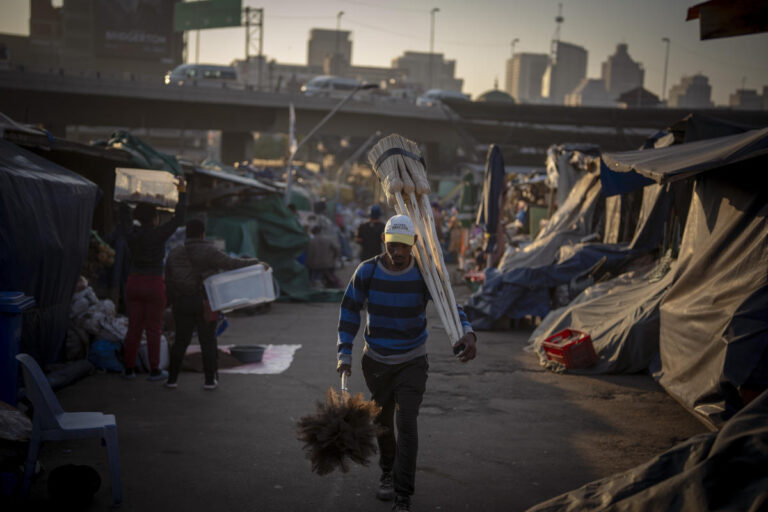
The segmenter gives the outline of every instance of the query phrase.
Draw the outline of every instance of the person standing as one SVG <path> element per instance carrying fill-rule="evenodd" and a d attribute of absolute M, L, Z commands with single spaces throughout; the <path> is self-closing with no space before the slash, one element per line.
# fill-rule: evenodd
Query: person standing
<path fill-rule="evenodd" d="M 309 242 L 307 249 L 306 265 L 310 272 L 310 277 L 312 281 L 322 281 L 325 287 L 332 288 L 340 288 L 342 285 L 335 273 L 335 268 L 336 262 L 340 255 L 340 248 L 338 243 L 334 237 L 323 234 L 321 226 L 315 224 L 311 231 L 312 237 Z"/>
<path fill-rule="evenodd" d="M 383 409 L 375 421 L 381 428 L 377 438 L 380 456 L 379 464 L 382 471 L 377 496 L 381 500 L 395 500 L 393 511 L 410 511 L 410 497 L 414 493 L 418 439 L 417 418 L 427 379 L 428 366 L 426 346 L 427 334 L 426 305 L 430 297 L 425 281 L 411 254 L 412 248 L 417 238 L 412 221 L 406 215 L 396 215 L 387 222 L 381 238 L 385 245 L 385 251 L 381 256 L 364 261 L 357 268 L 348 285 L 340 309 L 337 346 L 337 372 L 351 375 L 353 341 L 361 325 L 360 311 L 367 305 L 364 351 L 362 361 L 363 375 L 373 400 Z M 458 310 L 464 333 L 454 346 L 461 351 L 456 355 L 461 362 L 466 362 L 476 357 L 476 336 L 463 311 L 459 306 Z"/>
<path fill-rule="evenodd" d="M 223 270 L 231 270 L 261 263 L 267 269 L 267 265 L 255 258 L 233 258 L 216 248 L 212 242 L 205 240 L 205 223 L 199 219 L 190 219 L 186 225 L 186 239 L 183 245 L 176 247 L 169 253 L 166 266 L 166 280 L 176 328 L 176 336 L 171 350 L 168 376 L 165 386 L 169 388 L 176 388 L 184 356 L 192 338 L 193 330 L 197 329 L 203 362 L 204 376 L 204 389 L 213 390 L 218 386 L 217 377 L 217 341 L 215 332 L 218 313 L 211 312 L 208 306 L 203 284 L 204 279 Z"/>
<path fill-rule="evenodd" d="M 131 260 L 129 273 L 126 284 L 126 302 L 128 317 L 128 328 L 124 344 L 125 368 L 123 375 L 126 379 L 134 379 L 137 355 L 143 332 L 146 332 L 148 357 L 150 368 L 149 380 L 164 380 L 168 374 L 159 368 L 162 320 L 166 302 L 166 293 L 163 275 L 163 262 L 165 255 L 165 244 L 168 239 L 182 223 L 186 212 L 186 185 L 181 179 L 177 186 L 179 196 L 173 218 L 160 226 L 156 207 L 148 203 L 139 203 L 133 213 L 133 218 L 140 224 L 128 231 L 126 238 Z"/>
<path fill-rule="evenodd" d="M 373 205 L 370 210 L 369 216 L 369 220 L 359 225 L 356 231 L 355 240 L 361 247 L 361 251 L 360 258 L 362 262 L 382 253 L 382 234 L 384 230 L 384 223 L 380 222 L 381 210 L 378 205 Z"/>

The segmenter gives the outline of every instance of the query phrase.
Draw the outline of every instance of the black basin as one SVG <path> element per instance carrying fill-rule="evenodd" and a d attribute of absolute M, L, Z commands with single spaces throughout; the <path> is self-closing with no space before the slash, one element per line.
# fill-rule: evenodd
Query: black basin
<path fill-rule="evenodd" d="M 243 363 L 255 363 L 261 361 L 266 347 L 261 345 L 238 345 L 230 348 L 230 354 Z"/>

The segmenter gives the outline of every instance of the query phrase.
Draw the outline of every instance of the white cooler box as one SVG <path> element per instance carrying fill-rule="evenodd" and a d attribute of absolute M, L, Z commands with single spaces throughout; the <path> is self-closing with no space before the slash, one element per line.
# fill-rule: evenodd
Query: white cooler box
<path fill-rule="evenodd" d="M 114 199 L 118 201 L 135 202 L 148 202 L 163 207 L 172 208 L 178 203 L 177 178 L 170 173 L 165 171 L 125 168 L 115 168 L 115 177 Z"/>
<path fill-rule="evenodd" d="M 266 270 L 262 264 L 255 265 L 213 275 L 203 281 L 212 311 L 229 311 L 262 303 L 274 301 L 276 297 L 271 268 Z"/>

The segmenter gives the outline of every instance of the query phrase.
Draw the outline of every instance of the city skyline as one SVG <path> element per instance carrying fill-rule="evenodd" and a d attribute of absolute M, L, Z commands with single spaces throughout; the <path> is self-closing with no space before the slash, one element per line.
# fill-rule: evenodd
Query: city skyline
<path fill-rule="evenodd" d="M 506 62 L 511 56 L 511 42 L 516 38 L 515 52 L 549 53 L 558 5 L 558 0 L 520 1 L 480 0 L 472 2 L 453 0 L 395 0 L 380 4 L 361 0 L 297 1 L 243 0 L 244 6 L 265 8 L 264 53 L 268 59 L 284 63 L 306 63 L 308 34 L 312 28 L 335 29 L 338 22 L 342 30 L 352 31 L 352 64 L 385 67 L 406 51 L 428 52 L 430 43 L 430 10 L 436 6 L 434 51 L 456 62 L 456 77 L 464 79 L 464 91 L 474 97 L 492 88 L 496 78 L 503 90 Z M 625 0 L 562 0 L 564 22 L 560 31 L 560 40 L 587 48 L 588 53 L 587 78 L 600 78 L 602 64 L 620 43 L 626 43 L 632 59 L 641 63 L 645 70 L 644 87 L 661 97 L 685 76 L 701 73 L 709 77 L 712 88 L 712 100 L 719 106 L 728 104 L 729 96 L 741 87 L 745 78 L 746 88 L 761 91 L 768 82 L 768 67 L 764 62 L 764 52 L 768 47 L 768 33 L 699 42 L 699 21 L 685 21 L 687 8 L 700 2 L 654 0 L 642 3 Z M 244 28 L 201 30 L 199 62 L 228 64 L 244 57 Z M 29 0 L 5 0 L 1 8 L 0 33 L 28 34 Z M 666 46 L 662 37 L 671 38 L 667 91 L 661 91 Z M 195 33 L 189 33 L 189 61 L 195 62 Z"/>

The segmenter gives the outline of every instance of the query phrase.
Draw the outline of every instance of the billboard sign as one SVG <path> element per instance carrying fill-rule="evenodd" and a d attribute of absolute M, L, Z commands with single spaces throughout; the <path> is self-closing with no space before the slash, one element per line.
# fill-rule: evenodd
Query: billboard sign
<path fill-rule="evenodd" d="M 95 0 L 93 29 L 94 33 L 94 51 L 97 55 L 105 57 L 124 57 L 148 60 L 163 60 L 171 56 L 173 45 L 172 39 L 176 37 L 173 31 L 174 2 L 166 0 Z"/>
<path fill-rule="evenodd" d="M 199 1 L 178 3 L 174 7 L 174 30 L 178 32 L 203 29 L 239 26 L 241 25 L 242 0 L 203 0 Z"/>

